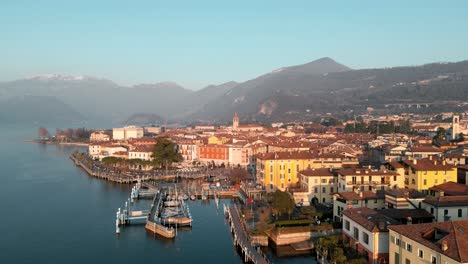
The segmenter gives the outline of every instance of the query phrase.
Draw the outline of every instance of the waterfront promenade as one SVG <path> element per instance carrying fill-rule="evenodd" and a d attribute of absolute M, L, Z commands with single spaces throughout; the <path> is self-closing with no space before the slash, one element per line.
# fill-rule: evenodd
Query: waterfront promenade
<path fill-rule="evenodd" d="M 212 176 L 222 175 L 226 172 L 223 170 L 216 170 L 192 172 L 193 171 L 176 171 L 172 170 L 168 171 L 161 170 L 157 171 L 156 170 L 148 171 L 130 171 L 132 170 L 123 171 L 117 168 L 106 166 L 99 162 L 92 159 L 85 154 L 79 153 L 74 153 L 69 157 L 75 164 L 75 165 L 80 167 L 91 176 L 113 182 L 124 184 L 129 184 L 136 183 L 140 179 L 141 181 L 156 180 L 170 180 L 178 178 L 187 179 L 203 179 Z"/>
<path fill-rule="evenodd" d="M 236 204 L 228 206 L 224 206 L 224 210 L 228 218 L 233 236 L 234 245 L 238 246 L 244 258 L 244 262 L 252 262 L 255 264 L 268 264 L 269 262 L 265 255 L 258 249 L 255 248 L 249 238 L 249 236 L 242 219 L 238 208 Z"/>

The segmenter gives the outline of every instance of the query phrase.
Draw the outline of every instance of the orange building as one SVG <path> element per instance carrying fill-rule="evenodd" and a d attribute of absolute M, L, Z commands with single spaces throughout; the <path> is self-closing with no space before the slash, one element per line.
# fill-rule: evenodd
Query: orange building
<path fill-rule="evenodd" d="M 225 164 L 227 166 L 229 162 L 229 146 L 225 145 L 212 144 L 209 144 L 205 145 L 199 146 L 199 157 L 200 161 L 205 163 L 208 164 L 213 162 L 217 165 Z"/>

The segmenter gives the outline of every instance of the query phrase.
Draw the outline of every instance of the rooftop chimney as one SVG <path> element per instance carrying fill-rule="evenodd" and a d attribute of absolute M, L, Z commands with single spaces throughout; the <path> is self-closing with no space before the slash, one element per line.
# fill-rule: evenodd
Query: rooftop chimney
<path fill-rule="evenodd" d="M 407 224 L 410 225 L 412 224 L 412 217 L 408 216 L 407 219 Z"/>
<path fill-rule="evenodd" d="M 442 240 L 441 247 L 442 251 L 444 251 L 444 252 L 448 250 L 448 244 L 446 240 L 444 240 L 443 242 Z"/>
<path fill-rule="evenodd" d="M 413 161 L 414 166 L 415 165 L 417 164 L 417 160 L 415 158 Z"/>
<path fill-rule="evenodd" d="M 362 199 L 363 195 L 363 192 L 361 191 L 360 190 L 359 195 Z"/>
<path fill-rule="evenodd" d="M 432 160 L 432 155 L 430 155 L 429 158 L 429 160 Z"/>

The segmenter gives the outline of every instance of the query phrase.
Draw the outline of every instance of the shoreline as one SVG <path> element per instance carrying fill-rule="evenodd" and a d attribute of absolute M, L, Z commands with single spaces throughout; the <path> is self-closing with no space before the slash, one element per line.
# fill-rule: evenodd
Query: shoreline
<path fill-rule="evenodd" d="M 24 142 L 31 143 L 45 144 L 50 145 L 60 145 L 73 146 L 88 147 L 89 145 L 89 143 L 75 142 L 58 142 L 42 141 L 35 139 L 26 139 L 22 141 Z"/>

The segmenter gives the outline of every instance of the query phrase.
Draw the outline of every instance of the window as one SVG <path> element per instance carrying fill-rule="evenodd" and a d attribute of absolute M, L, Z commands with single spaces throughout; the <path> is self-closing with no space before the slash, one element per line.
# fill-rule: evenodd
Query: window
<path fill-rule="evenodd" d="M 318 193 L 318 188 L 316 186 L 314 189 L 315 194 L 316 193 Z"/>
<path fill-rule="evenodd" d="M 330 187 L 330 193 L 333 193 L 334 192 L 334 188 L 332 187 Z"/>
<path fill-rule="evenodd" d="M 412 252 L 412 245 L 408 243 L 407 242 L 406 249 L 408 252 Z"/>
<path fill-rule="evenodd" d="M 412 184 L 415 184 L 415 179 L 412 179 L 411 183 L 412 181 Z"/>
<path fill-rule="evenodd" d="M 458 216 L 459 218 L 462 217 L 462 209 L 458 209 Z"/>
<path fill-rule="evenodd" d="M 326 193 L 326 187 L 322 187 L 322 193 Z"/>
<path fill-rule="evenodd" d="M 395 243 L 395 237 L 394 236 L 390 236 L 390 239 L 391 243 Z"/>
<path fill-rule="evenodd" d="M 365 244 L 369 244 L 369 235 L 367 233 L 363 232 L 363 241 Z"/>
<path fill-rule="evenodd" d="M 433 264 L 437 264 L 438 262 L 437 263 L 437 258 L 435 256 L 431 256 L 431 263 Z"/>
<path fill-rule="evenodd" d="M 350 222 L 347 220 L 345 220 L 345 229 L 349 231 L 350 229 Z"/>
<path fill-rule="evenodd" d="M 395 244 L 398 246 L 400 246 L 400 239 L 399 238 L 395 238 Z"/>
<path fill-rule="evenodd" d="M 379 201 L 376 199 L 375 198 L 374 203 L 377 203 Z"/>
<path fill-rule="evenodd" d="M 358 228 L 354 227 L 353 230 L 353 237 L 356 238 L 354 239 L 358 241 L 359 239 L 359 232 Z"/>
<path fill-rule="evenodd" d="M 283 179 L 284 179 L 284 174 L 280 174 L 280 178 Z"/>
<path fill-rule="evenodd" d="M 426 185 L 427 185 L 427 181 L 428 180 L 424 179 L 423 184 Z"/>
<path fill-rule="evenodd" d="M 430 209 L 430 213 L 433 214 L 434 214 L 434 208 L 432 206 Z"/>
<path fill-rule="evenodd" d="M 367 205 L 368 204 L 368 200 L 366 198 L 365 200 L 365 204 Z"/>
<path fill-rule="evenodd" d="M 405 260 L 405 264 L 411 264 L 411 262 L 407 257 Z"/>
<path fill-rule="evenodd" d="M 448 210 L 446 208 L 444 211 L 444 216 L 447 216 L 448 214 Z"/>
<path fill-rule="evenodd" d="M 291 169 L 289 167 L 288 169 L 288 173 L 291 173 Z"/>
<path fill-rule="evenodd" d="M 418 255 L 420 258 L 424 258 L 424 252 L 420 249 L 418 249 Z"/>
<path fill-rule="evenodd" d="M 281 187 L 283 190 L 284 187 L 284 183 L 281 183 Z"/>

